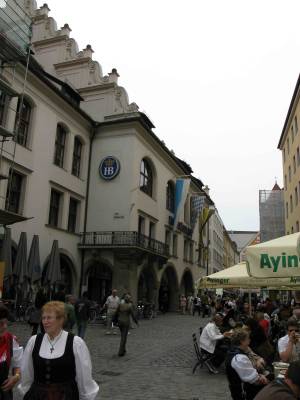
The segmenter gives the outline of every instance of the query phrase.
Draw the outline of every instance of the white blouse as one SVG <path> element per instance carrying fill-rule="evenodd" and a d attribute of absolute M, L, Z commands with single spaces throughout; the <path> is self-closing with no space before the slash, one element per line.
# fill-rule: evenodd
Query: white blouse
<path fill-rule="evenodd" d="M 231 367 L 236 371 L 240 378 L 243 382 L 247 382 L 252 384 L 256 382 L 258 380 L 259 376 L 258 372 L 257 371 L 253 366 L 250 360 L 246 355 L 242 354 L 238 354 L 232 359 L 231 363 Z"/>
<path fill-rule="evenodd" d="M 11 360 L 11 367 L 12 369 L 21 367 L 21 362 L 23 354 L 23 347 L 19 346 L 18 342 L 16 340 L 14 336 L 13 339 L 13 352 Z M 2 362 L 6 360 L 7 356 L 5 353 L 0 360 Z"/>
<path fill-rule="evenodd" d="M 79 400 L 94 400 L 99 390 L 99 386 L 97 384 L 92 378 L 92 366 L 89 351 L 84 341 L 79 336 L 74 336 L 73 346 L 73 350 L 75 358 L 76 374 L 76 380 L 79 392 Z M 29 339 L 24 352 L 21 368 L 21 382 L 18 387 L 18 389 L 23 397 L 30 388 L 34 380 L 34 370 L 33 366 L 32 353 L 36 338 L 36 334 Z M 49 342 L 47 334 L 44 335 L 39 352 L 40 357 L 48 359 L 55 359 L 60 357 L 64 354 L 68 333 L 67 331 L 62 331 L 61 337 L 57 337 L 52 341 L 54 350 L 53 350 L 52 354 L 50 350 L 51 346 Z"/>

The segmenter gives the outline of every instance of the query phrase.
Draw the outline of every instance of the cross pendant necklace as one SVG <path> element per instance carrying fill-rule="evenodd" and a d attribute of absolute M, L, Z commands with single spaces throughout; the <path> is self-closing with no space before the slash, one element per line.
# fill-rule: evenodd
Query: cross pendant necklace
<path fill-rule="evenodd" d="M 48 334 L 47 333 L 47 338 L 50 345 L 50 349 L 51 355 L 55 349 L 54 346 L 58 341 L 59 340 L 61 336 L 63 331 L 60 332 L 60 333 L 53 342 L 50 339 Z"/>

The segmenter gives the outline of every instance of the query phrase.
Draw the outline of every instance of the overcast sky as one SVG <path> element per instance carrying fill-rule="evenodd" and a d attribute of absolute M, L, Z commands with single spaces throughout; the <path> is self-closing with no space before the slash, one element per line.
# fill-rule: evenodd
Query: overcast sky
<path fill-rule="evenodd" d="M 155 132 L 177 156 L 188 162 L 192 167 L 195 175 L 210 187 L 211 196 L 227 229 L 242 230 L 259 230 L 258 189 L 272 189 L 276 176 L 278 183 L 282 186 L 281 154 L 277 147 L 284 122 L 299 72 L 300 58 L 299 18 L 300 14 L 300 2 L 296 0 L 132 0 L 100 1 L 48 0 L 51 15 L 57 20 L 58 28 L 68 22 L 72 30 L 71 35 L 78 43 L 80 50 L 90 43 L 94 51 L 94 60 L 99 61 L 105 75 L 116 67 L 120 75 L 119 84 L 127 90 L 130 101 L 138 104 L 141 111 L 145 111 L 156 127 Z M 45 1 L 38 1 L 38 6 L 42 5 Z"/>

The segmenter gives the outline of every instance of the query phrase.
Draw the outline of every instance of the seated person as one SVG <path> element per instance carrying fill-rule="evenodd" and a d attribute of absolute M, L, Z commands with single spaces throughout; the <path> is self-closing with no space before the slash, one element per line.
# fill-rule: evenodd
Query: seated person
<path fill-rule="evenodd" d="M 270 336 L 269 335 L 270 326 L 270 322 L 267 318 L 266 320 L 263 312 L 258 312 L 255 314 L 255 318 L 258 322 L 258 323 L 262 328 L 264 332 L 266 337 Z"/>
<path fill-rule="evenodd" d="M 254 400 L 296 400 L 300 398 L 300 361 L 295 361 L 290 364 L 287 370 L 284 380 L 277 379 L 272 382 L 263 388 L 256 396 Z"/>
<path fill-rule="evenodd" d="M 268 364 L 272 362 L 275 352 L 273 347 L 266 336 L 264 329 L 260 326 L 258 321 L 253 318 L 246 319 L 245 325 L 250 333 L 250 348 L 257 354 L 266 360 Z"/>
<path fill-rule="evenodd" d="M 229 383 L 229 387 L 231 394 L 233 400 L 241 400 L 243 392 L 246 400 L 253 400 L 256 395 L 269 381 L 264 375 L 259 373 L 257 369 L 253 365 L 253 363 L 247 354 L 249 351 L 249 346 L 250 342 L 249 333 L 246 329 L 242 329 L 235 329 L 231 337 L 232 347 L 228 353 L 226 360 L 226 373 Z"/>
<path fill-rule="evenodd" d="M 204 327 L 200 337 L 200 341 L 199 343 L 201 350 L 205 353 L 213 354 L 215 356 L 211 360 L 212 365 L 216 368 L 222 364 L 225 358 L 226 354 L 222 348 L 216 346 L 217 342 L 225 338 L 231 336 L 231 332 L 224 332 L 223 334 L 219 331 L 223 321 L 223 318 L 221 314 L 216 314 L 208 324 Z"/>
<path fill-rule="evenodd" d="M 231 305 L 227 303 L 226 305 L 225 303 L 224 310 L 225 314 L 223 320 L 222 325 L 224 329 L 225 330 L 229 330 L 235 327 L 235 314 L 234 310 Z"/>
<path fill-rule="evenodd" d="M 245 302 L 246 303 L 243 303 L 242 309 L 239 315 L 239 322 L 240 320 L 243 324 L 249 317 L 250 319 L 251 312 L 249 303 Z"/>
<path fill-rule="evenodd" d="M 292 318 L 287 322 L 287 334 L 278 340 L 278 350 L 281 361 L 286 362 L 290 362 L 295 361 L 300 359 L 299 350 L 300 352 L 299 346 L 296 346 L 299 341 L 299 327 L 297 322 Z"/>
<path fill-rule="evenodd" d="M 288 321 L 288 319 L 292 316 L 292 312 L 290 306 L 287 304 L 283 304 L 279 310 L 278 316 L 280 321 Z"/>

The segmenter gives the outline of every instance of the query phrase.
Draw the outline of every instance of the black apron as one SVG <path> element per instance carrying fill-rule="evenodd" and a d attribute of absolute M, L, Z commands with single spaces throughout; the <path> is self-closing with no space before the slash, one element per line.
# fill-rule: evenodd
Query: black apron
<path fill-rule="evenodd" d="M 76 372 L 75 357 L 73 351 L 73 346 L 74 334 L 68 333 L 64 355 L 55 359 L 47 359 L 40 357 L 39 353 L 44 335 L 40 333 L 37 335 L 32 354 L 34 373 L 34 381 L 31 387 L 24 397 L 24 400 L 79 400 L 79 395 L 76 380 Z"/>

